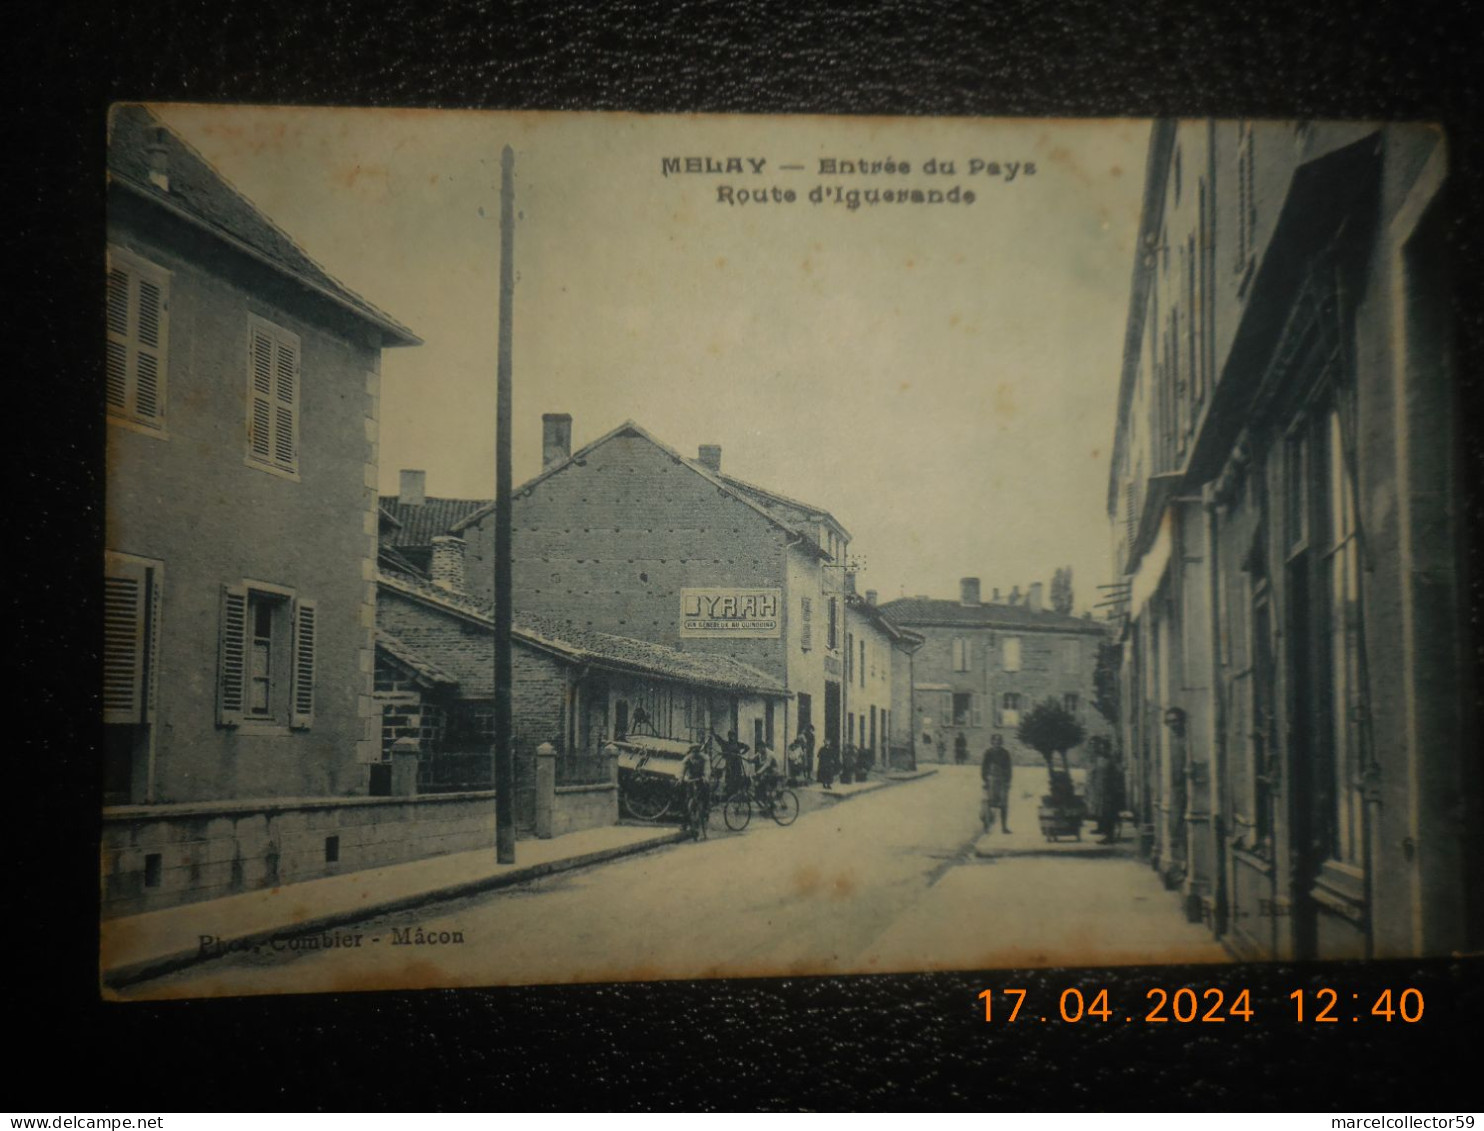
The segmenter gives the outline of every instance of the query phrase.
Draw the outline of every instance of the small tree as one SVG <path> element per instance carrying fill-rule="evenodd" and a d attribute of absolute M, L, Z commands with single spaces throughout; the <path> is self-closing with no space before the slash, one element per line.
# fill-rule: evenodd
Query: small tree
<path fill-rule="evenodd" d="M 1061 753 L 1063 770 L 1068 769 L 1067 754 L 1069 750 L 1081 744 L 1086 737 L 1086 730 L 1062 704 L 1052 697 L 1032 707 L 1020 724 L 1016 735 L 1020 741 L 1041 753 L 1046 760 L 1049 772 L 1054 772 L 1054 754 Z"/>

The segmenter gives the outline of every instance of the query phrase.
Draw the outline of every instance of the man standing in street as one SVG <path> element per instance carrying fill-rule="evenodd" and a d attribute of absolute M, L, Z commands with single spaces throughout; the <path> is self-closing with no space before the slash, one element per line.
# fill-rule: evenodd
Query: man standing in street
<path fill-rule="evenodd" d="M 1107 739 L 1099 737 L 1093 739 L 1094 763 L 1089 773 L 1087 794 L 1090 811 L 1096 822 L 1096 831 L 1100 844 L 1111 844 L 1115 842 L 1123 804 L 1122 773 L 1112 754 L 1111 745 Z"/>
<path fill-rule="evenodd" d="M 981 766 L 981 776 L 984 790 L 985 830 L 988 831 L 993 824 L 995 811 L 999 813 L 1001 831 L 1007 834 L 1011 832 L 1008 827 L 1008 802 L 1013 766 L 1008 749 L 1003 744 L 1002 736 L 997 732 L 992 735 L 990 746 L 985 750 Z"/>

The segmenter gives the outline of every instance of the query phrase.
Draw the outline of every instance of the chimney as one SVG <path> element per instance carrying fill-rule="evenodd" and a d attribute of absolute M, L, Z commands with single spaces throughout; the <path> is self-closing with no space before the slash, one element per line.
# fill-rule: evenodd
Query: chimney
<path fill-rule="evenodd" d="M 1021 595 L 1019 585 L 1013 587 L 1008 599 L 1008 603 L 1012 606 L 1018 606 L 1021 602 Z"/>
<path fill-rule="evenodd" d="M 423 506 L 426 500 L 425 491 L 425 482 L 426 474 L 424 470 L 414 470 L 404 469 L 400 471 L 399 504 L 406 506 Z"/>
<path fill-rule="evenodd" d="M 980 579 L 976 577 L 965 577 L 960 580 L 961 598 L 961 604 L 965 606 L 977 606 L 981 604 L 980 587 Z"/>
<path fill-rule="evenodd" d="M 848 570 L 843 573 L 843 580 L 844 592 L 848 595 L 852 596 L 856 595 L 856 573 Z"/>
<path fill-rule="evenodd" d="M 465 590 L 465 554 L 466 544 L 462 538 L 448 535 L 440 535 L 432 538 L 432 548 L 430 574 L 434 585 L 447 591 L 462 594 Z"/>
<path fill-rule="evenodd" d="M 874 589 L 868 589 L 865 594 L 865 599 L 869 605 L 874 606 L 878 604 L 878 591 Z"/>
<path fill-rule="evenodd" d="M 148 172 L 148 178 L 150 183 L 164 192 L 169 193 L 168 152 L 165 142 L 166 131 L 162 128 L 153 131 L 154 136 L 146 151 Z"/>
<path fill-rule="evenodd" d="M 542 448 L 542 460 L 543 470 L 569 458 L 571 453 L 571 430 L 572 418 L 570 414 L 560 413 L 547 413 L 542 416 L 543 433 Z"/>
<path fill-rule="evenodd" d="M 698 461 L 715 474 L 720 474 L 721 468 L 722 449 L 720 445 L 710 444 L 701 444 L 698 449 Z"/>
<path fill-rule="evenodd" d="M 1041 611 L 1042 607 L 1042 600 L 1043 586 L 1041 582 L 1036 582 L 1029 585 L 1028 589 L 1026 602 L 1029 609 L 1033 611 Z"/>
<path fill-rule="evenodd" d="M 1001 600 L 1000 590 L 996 587 L 994 587 L 992 595 L 992 603 L 999 604 Z"/>

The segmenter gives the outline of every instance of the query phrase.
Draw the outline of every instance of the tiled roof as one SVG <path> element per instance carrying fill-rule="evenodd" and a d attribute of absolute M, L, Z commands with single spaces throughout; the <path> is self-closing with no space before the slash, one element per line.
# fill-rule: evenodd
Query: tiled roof
<path fill-rule="evenodd" d="M 1046 610 L 1034 610 L 1027 606 L 986 603 L 970 606 L 951 600 L 912 597 L 898 599 L 879 605 L 880 610 L 893 622 L 907 627 L 965 627 L 1016 628 L 1101 635 L 1108 631 L 1101 622 Z"/>
<path fill-rule="evenodd" d="M 634 421 L 629 420 L 569 455 L 566 459 L 553 464 L 513 490 L 516 495 L 530 491 L 546 479 L 572 466 L 583 466 L 590 452 L 618 437 L 629 434 L 646 440 L 675 461 L 687 467 L 768 520 L 797 538 L 819 557 L 828 558 L 813 532 L 779 515 L 773 508 L 741 486 L 739 482 L 717 474 L 696 460 L 688 459 L 652 435 Z M 459 521 L 456 532 L 482 521 L 485 516 L 493 511 L 493 503 L 485 503 Z M 750 488 L 751 492 L 769 494 L 758 488 Z M 774 496 L 778 501 L 783 501 L 783 496 Z"/>
<path fill-rule="evenodd" d="M 546 643 L 579 659 L 641 670 L 687 682 L 740 690 L 783 693 L 785 688 L 779 680 L 758 669 L 725 656 L 702 652 L 684 652 L 659 644 L 592 630 L 577 629 L 549 618 L 520 615 L 516 617 L 516 631 L 533 642 Z"/>
<path fill-rule="evenodd" d="M 428 497 L 422 505 L 401 504 L 397 495 L 380 497 L 380 508 L 401 525 L 388 538 L 389 544 L 398 547 L 430 546 L 433 537 L 449 533 L 453 526 L 474 512 L 489 505 L 489 501 L 450 498 Z"/>
<path fill-rule="evenodd" d="M 402 641 L 384 630 L 378 628 L 376 636 L 376 644 L 394 658 L 414 671 L 429 683 L 457 685 L 459 681 Z"/>
<path fill-rule="evenodd" d="M 200 154 L 165 127 L 147 108 L 137 105 L 115 106 L 110 123 L 108 166 L 110 177 L 137 193 L 180 214 L 246 249 L 271 267 L 290 276 L 381 329 L 386 345 L 420 345 L 416 335 L 327 273 L 247 198 L 231 186 Z M 150 179 L 150 147 L 158 142 L 163 148 L 169 191 L 156 186 Z"/>
<path fill-rule="evenodd" d="M 425 574 L 416 564 L 412 562 L 393 546 L 387 544 L 383 544 L 378 547 L 378 567 L 415 580 L 425 580 Z"/>
<path fill-rule="evenodd" d="M 849 533 L 828 510 L 790 497 L 781 493 L 749 483 L 727 474 L 718 473 L 718 477 L 723 483 L 748 496 L 770 510 L 777 504 L 813 516 L 817 516 L 828 519 L 838 527 L 845 536 L 849 538 Z"/>
<path fill-rule="evenodd" d="M 512 631 L 515 640 L 554 651 L 578 662 L 645 672 L 684 682 L 734 690 L 785 695 L 781 681 L 756 668 L 722 655 L 699 652 L 684 652 L 662 645 L 603 632 L 573 628 L 555 619 L 517 613 Z M 490 605 L 463 594 L 455 594 L 415 578 L 381 572 L 380 584 L 493 628 L 493 610 Z"/>
<path fill-rule="evenodd" d="M 886 614 L 882 608 L 867 601 L 864 597 L 851 593 L 846 598 L 847 607 L 870 619 L 889 635 L 910 645 L 919 645 L 924 641 L 920 634 L 904 626 Z"/>

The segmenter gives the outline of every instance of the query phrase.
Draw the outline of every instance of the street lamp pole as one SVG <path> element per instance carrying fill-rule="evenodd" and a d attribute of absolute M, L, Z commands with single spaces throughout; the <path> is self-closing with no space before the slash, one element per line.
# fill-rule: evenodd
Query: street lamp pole
<path fill-rule="evenodd" d="M 502 150 L 500 280 L 497 373 L 494 581 L 494 780 L 496 795 L 496 835 L 497 863 L 515 864 L 515 775 L 511 689 L 512 675 L 512 630 L 511 443 L 514 192 L 514 153 L 508 144 Z"/>

